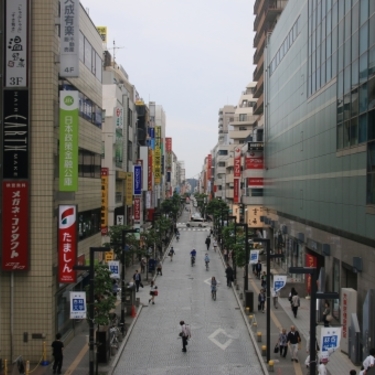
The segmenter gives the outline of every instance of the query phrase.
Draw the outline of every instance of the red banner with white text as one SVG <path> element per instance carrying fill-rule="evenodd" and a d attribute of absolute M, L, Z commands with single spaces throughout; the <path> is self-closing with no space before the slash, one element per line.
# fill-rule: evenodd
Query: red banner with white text
<path fill-rule="evenodd" d="M 234 199 L 234 203 L 239 203 L 239 197 L 240 193 L 239 195 L 240 185 L 239 180 L 238 178 L 234 178 L 234 196 L 233 194 Z"/>
<path fill-rule="evenodd" d="M 134 221 L 136 222 L 140 222 L 141 216 L 141 199 L 135 197 L 134 200 L 133 208 L 134 216 Z"/>

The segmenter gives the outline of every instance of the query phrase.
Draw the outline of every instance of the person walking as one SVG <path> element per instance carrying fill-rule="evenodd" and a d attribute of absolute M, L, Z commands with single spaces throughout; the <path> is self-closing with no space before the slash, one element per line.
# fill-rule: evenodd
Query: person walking
<path fill-rule="evenodd" d="M 318 367 L 318 375 L 328 375 L 328 372 L 326 368 L 326 364 L 328 363 L 328 358 L 322 358 L 320 361 L 320 363 Z"/>
<path fill-rule="evenodd" d="M 188 336 L 185 323 L 184 321 L 180 321 L 181 330 L 180 335 L 180 336 L 182 339 L 182 352 L 187 352 L 186 346 L 188 345 Z"/>
<path fill-rule="evenodd" d="M 171 261 L 173 261 L 173 257 L 175 253 L 175 251 L 173 247 L 173 245 L 170 249 L 169 253 L 168 254 L 169 258 L 170 256 Z"/>
<path fill-rule="evenodd" d="M 159 295 L 158 294 L 158 288 L 155 284 L 154 281 L 151 281 L 150 288 L 150 295 L 151 297 L 148 302 L 150 303 L 152 300 L 152 304 L 155 304 L 155 296 Z"/>
<path fill-rule="evenodd" d="M 207 236 L 206 241 L 205 239 L 206 248 L 207 246 L 207 251 L 209 250 L 211 242 L 211 240 L 210 236 Z"/>
<path fill-rule="evenodd" d="M 306 352 L 308 355 L 306 358 L 305 362 L 306 368 L 309 368 L 310 364 L 310 336 L 309 336 L 306 342 Z M 317 336 L 315 339 L 315 357 L 318 362 L 318 353 L 320 349 L 318 342 Z"/>
<path fill-rule="evenodd" d="M 330 322 L 332 317 L 331 314 L 330 305 L 328 301 L 325 301 L 324 308 L 325 306 L 323 313 L 323 319 L 324 327 L 329 327 Z"/>
<path fill-rule="evenodd" d="M 228 250 L 225 248 L 224 247 L 223 254 L 225 263 L 228 263 Z"/>
<path fill-rule="evenodd" d="M 262 269 L 262 263 L 261 265 L 260 260 L 258 260 L 258 262 L 255 267 L 256 276 L 259 280 L 260 278 L 260 277 Z"/>
<path fill-rule="evenodd" d="M 141 273 L 145 273 L 146 263 L 146 258 L 144 257 L 142 257 L 140 263 Z"/>
<path fill-rule="evenodd" d="M 280 295 L 279 291 L 276 291 L 273 287 L 271 290 L 272 300 L 273 298 L 273 304 L 275 309 L 278 309 L 278 303 L 279 293 Z"/>
<path fill-rule="evenodd" d="M 139 292 L 139 287 L 141 284 L 141 274 L 137 271 L 139 270 L 136 270 L 134 276 L 133 274 L 133 279 L 135 283 L 136 287 L 136 292 Z"/>
<path fill-rule="evenodd" d="M 52 344 L 54 360 L 53 369 L 53 374 L 61 374 L 61 370 L 63 362 L 63 353 L 64 345 L 62 341 L 61 340 L 61 334 L 57 333 L 55 337 L 55 339 Z"/>
<path fill-rule="evenodd" d="M 297 292 L 292 297 L 292 309 L 294 317 L 297 318 L 297 315 L 298 309 L 300 306 L 300 299 Z"/>
<path fill-rule="evenodd" d="M 261 277 L 261 287 L 266 290 L 267 284 L 267 275 L 265 271 L 263 271 L 263 273 Z"/>
<path fill-rule="evenodd" d="M 281 357 L 285 358 L 287 354 L 288 348 L 288 338 L 287 333 L 285 328 L 283 328 L 280 333 L 279 336 L 279 342 L 278 340 L 279 345 L 279 349 L 280 357 Z"/>
<path fill-rule="evenodd" d="M 158 258 L 157 261 L 157 275 L 163 276 L 162 275 L 162 262 L 160 258 Z"/>
<path fill-rule="evenodd" d="M 363 362 L 363 366 L 365 370 L 369 370 L 371 368 L 375 366 L 375 348 L 371 348 L 368 355 Z"/>
<path fill-rule="evenodd" d="M 216 252 L 217 248 L 217 242 L 215 239 L 213 242 L 214 251 Z"/>
<path fill-rule="evenodd" d="M 265 311 L 265 305 L 266 297 L 264 289 L 261 289 L 259 294 L 258 297 L 258 311 L 262 311 L 263 314 Z"/>
<path fill-rule="evenodd" d="M 291 354 L 291 361 L 294 361 L 298 363 L 298 348 L 300 341 L 301 343 L 301 338 L 299 332 L 296 330 L 294 325 L 292 325 L 290 330 L 287 336 L 287 342 L 290 348 Z"/>
<path fill-rule="evenodd" d="M 234 272 L 232 268 L 228 263 L 225 271 L 227 282 L 227 286 L 230 287 L 231 287 L 231 283 L 233 282 L 234 278 Z"/>

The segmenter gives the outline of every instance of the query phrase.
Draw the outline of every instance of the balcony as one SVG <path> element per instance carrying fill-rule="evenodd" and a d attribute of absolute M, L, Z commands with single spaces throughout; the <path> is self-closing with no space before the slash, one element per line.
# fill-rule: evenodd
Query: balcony
<path fill-rule="evenodd" d="M 247 125 L 246 123 L 252 124 L 255 120 L 253 114 L 241 114 L 240 116 L 236 116 L 232 119 L 234 120 L 230 122 L 230 125 L 235 126 L 239 126 L 243 125 L 243 126 Z"/>
<path fill-rule="evenodd" d="M 254 114 L 259 115 L 263 113 L 263 107 L 264 97 L 264 93 L 262 93 L 258 99 L 258 100 L 254 108 Z"/>
<path fill-rule="evenodd" d="M 245 139 L 251 134 L 253 127 L 252 125 L 248 125 L 246 130 L 237 130 L 229 131 L 229 137 L 234 140 L 241 140 Z M 255 122 L 255 118 L 254 116 L 254 120 Z"/>
<path fill-rule="evenodd" d="M 226 172 L 226 167 L 222 166 L 219 167 L 218 165 L 215 170 L 216 174 L 225 174 Z"/>
<path fill-rule="evenodd" d="M 225 177 L 225 183 L 228 184 L 233 183 L 234 181 L 234 175 L 232 172 L 231 174 L 227 174 Z"/>
<path fill-rule="evenodd" d="M 225 189 L 225 197 L 231 199 L 233 199 L 234 195 L 233 189 Z"/>
<path fill-rule="evenodd" d="M 261 76 L 257 83 L 255 88 L 253 97 L 255 98 L 259 98 L 262 93 L 263 93 L 263 89 L 264 75 L 261 75 Z"/>
<path fill-rule="evenodd" d="M 242 203 L 246 205 L 261 205 L 261 207 L 264 203 L 264 197 L 251 197 L 243 195 L 242 198 Z"/>
<path fill-rule="evenodd" d="M 256 69 L 254 70 L 253 77 L 253 81 L 256 82 L 258 81 L 261 76 L 262 76 L 264 72 L 264 68 L 263 64 L 264 60 L 264 54 L 262 54 L 262 55 L 258 61 L 258 63 Z"/>

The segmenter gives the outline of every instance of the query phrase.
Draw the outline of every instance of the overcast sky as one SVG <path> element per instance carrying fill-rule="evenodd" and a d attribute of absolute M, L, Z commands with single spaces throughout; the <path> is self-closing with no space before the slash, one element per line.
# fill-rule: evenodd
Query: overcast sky
<path fill-rule="evenodd" d="M 185 161 L 186 178 L 191 178 L 201 171 L 204 158 L 217 142 L 218 130 L 218 109 L 226 104 L 237 105 L 241 93 L 252 79 L 253 65 L 253 0 L 85 0 L 81 0 L 96 26 L 108 26 L 108 47 L 112 47 L 114 39 L 118 48 L 116 52 L 116 62 L 122 65 L 127 72 L 130 80 L 146 103 L 153 101 L 162 106 L 167 115 L 167 135 L 173 138 L 173 149 L 179 160 Z"/>

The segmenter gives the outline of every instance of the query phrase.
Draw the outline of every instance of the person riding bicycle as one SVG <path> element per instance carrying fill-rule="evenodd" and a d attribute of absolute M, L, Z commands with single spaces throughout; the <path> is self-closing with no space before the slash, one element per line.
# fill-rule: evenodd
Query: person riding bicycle
<path fill-rule="evenodd" d="M 191 261 L 192 265 L 194 265 L 196 256 L 196 251 L 194 248 L 190 253 L 191 257 Z"/>
<path fill-rule="evenodd" d="M 208 251 L 210 246 L 211 240 L 210 235 L 209 237 L 208 235 L 205 241 L 206 247 L 207 245 L 207 249 Z"/>
<path fill-rule="evenodd" d="M 215 300 L 216 299 L 216 295 L 217 285 L 218 284 L 215 277 L 213 276 L 211 279 L 211 290 L 212 296 Z"/>
<path fill-rule="evenodd" d="M 210 261 L 210 259 L 207 253 L 206 252 L 204 260 L 205 262 L 206 268 L 208 268 L 208 265 Z"/>
<path fill-rule="evenodd" d="M 173 259 L 173 255 L 175 254 L 174 248 L 173 250 L 173 245 L 170 249 L 169 254 L 168 252 L 168 256 L 170 256 L 172 262 Z"/>

